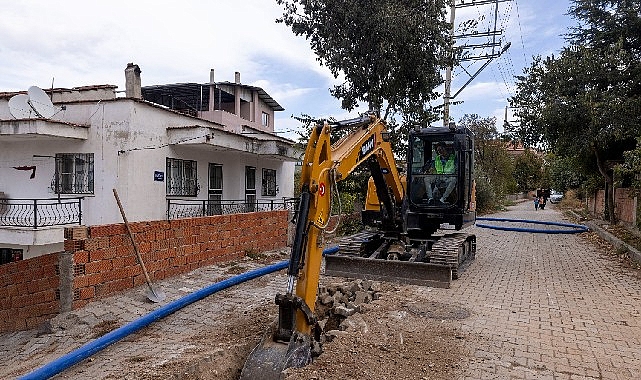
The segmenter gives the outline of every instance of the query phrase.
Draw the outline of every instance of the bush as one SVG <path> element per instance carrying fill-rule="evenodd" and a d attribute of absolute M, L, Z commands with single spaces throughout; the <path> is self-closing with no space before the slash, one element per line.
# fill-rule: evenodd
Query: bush
<path fill-rule="evenodd" d="M 486 178 L 476 178 L 476 207 L 478 213 L 486 213 L 496 209 L 497 202 L 496 201 L 496 194 L 489 182 Z"/>
<path fill-rule="evenodd" d="M 576 190 L 567 190 L 564 194 L 563 198 L 559 204 L 559 207 L 563 209 L 571 209 L 575 210 L 584 208 L 584 203 L 579 199 L 578 194 Z"/>
<path fill-rule="evenodd" d="M 344 214 L 341 216 L 341 220 L 336 232 L 337 236 L 346 236 L 354 234 L 363 230 L 364 229 L 359 212 L 355 212 L 350 214 Z"/>

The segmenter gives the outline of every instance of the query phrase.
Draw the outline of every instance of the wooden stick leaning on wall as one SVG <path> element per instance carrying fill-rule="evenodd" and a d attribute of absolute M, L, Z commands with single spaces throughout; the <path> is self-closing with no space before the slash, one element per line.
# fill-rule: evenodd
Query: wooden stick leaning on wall
<path fill-rule="evenodd" d="M 148 299 L 153 302 L 162 302 L 166 298 L 165 294 L 161 291 L 154 289 L 141 255 L 125 214 L 124 210 L 117 192 L 116 189 L 113 189 L 114 196 L 118 205 L 121 214 L 123 219 L 129 236 L 131 241 L 138 261 L 141 266 L 147 284 L 149 289 L 147 296 Z"/>

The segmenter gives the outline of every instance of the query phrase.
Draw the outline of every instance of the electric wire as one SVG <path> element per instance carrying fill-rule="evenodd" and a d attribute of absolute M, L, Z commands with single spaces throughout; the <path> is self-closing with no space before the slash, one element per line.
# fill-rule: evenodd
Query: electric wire
<path fill-rule="evenodd" d="M 524 62 L 524 66 L 527 66 L 528 62 L 528 59 L 526 55 L 524 43 L 523 39 L 523 35 L 522 26 L 520 20 L 520 13 L 518 5 L 518 0 L 512 0 L 514 1 L 516 6 L 517 18 L 519 29 L 520 39 L 522 47 Z"/>
<path fill-rule="evenodd" d="M 121 150 L 118 151 L 118 155 L 133 151 L 144 150 L 150 150 L 157 149 L 169 146 L 176 145 L 181 143 L 199 139 L 206 138 L 211 135 L 207 134 L 209 135 L 198 136 L 186 139 L 181 140 L 173 143 L 168 143 L 155 146 L 143 147 L 133 148 Z"/>

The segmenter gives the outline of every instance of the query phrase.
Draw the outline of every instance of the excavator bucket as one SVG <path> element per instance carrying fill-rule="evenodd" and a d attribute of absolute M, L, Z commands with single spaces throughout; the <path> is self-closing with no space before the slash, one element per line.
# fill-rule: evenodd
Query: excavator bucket
<path fill-rule="evenodd" d="M 261 342 L 252 350 L 245 363 L 241 373 L 240 380 L 277 380 L 281 379 L 281 374 L 283 370 L 292 367 L 298 368 L 306 365 L 310 363 L 312 359 L 311 346 L 310 338 L 302 334 L 295 333 L 289 342 L 282 342 L 274 341 L 274 332 L 277 324 L 273 324 L 263 336 Z"/>

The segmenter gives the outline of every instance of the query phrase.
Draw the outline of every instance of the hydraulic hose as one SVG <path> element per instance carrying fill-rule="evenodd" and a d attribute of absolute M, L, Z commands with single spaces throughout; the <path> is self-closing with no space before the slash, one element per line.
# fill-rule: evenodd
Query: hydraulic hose
<path fill-rule="evenodd" d="M 20 380 L 43 379 L 48 379 L 65 370 L 129 335 L 189 305 L 217 292 L 264 275 L 287 268 L 290 260 L 286 260 L 265 267 L 243 273 L 233 277 L 213 284 L 174 301 L 98 338 L 59 358 L 19 378 Z M 337 247 L 324 249 L 323 254 L 329 254 L 338 251 Z"/>
<path fill-rule="evenodd" d="M 567 223 L 545 221 L 517 219 L 497 218 L 479 218 L 475 220 L 504 222 L 534 224 L 564 227 L 568 229 L 540 229 L 532 228 L 510 227 L 485 224 L 476 223 L 476 226 L 484 228 L 509 231 L 554 234 L 567 234 L 580 233 L 589 231 L 588 227 L 584 225 Z"/>

